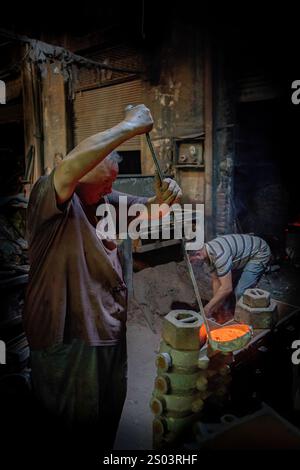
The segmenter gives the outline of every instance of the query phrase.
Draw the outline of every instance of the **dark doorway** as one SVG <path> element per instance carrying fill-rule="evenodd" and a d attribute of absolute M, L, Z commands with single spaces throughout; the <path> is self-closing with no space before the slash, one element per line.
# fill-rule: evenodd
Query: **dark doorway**
<path fill-rule="evenodd" d="M 278 245 L 278 249 L 283 248 L 284 244 L 284 230 L 288 221 L 288 193 L 289 189 L 282 176 L 285 163 L 282 129 L 280 129 L 280 121 L 278 117 L 278 104 L 275 100 L 239 103 L 237 110 L 237 125 L 236 148 L 234 175 L 234 197 L 235 213 L 238 230 L 245 233 L 253 233 L 263 237 L 271 243 Z"/>
<path fill-rule="evenodd" d="M 138 150 L 134 151 L 118 151 L 118 154 L 122 157 L 122 161 L 119 164 L 119 173 L 124 175 L 125 174 L 141 174 L 141 157 L 140 152 L 141 151 Z"/>

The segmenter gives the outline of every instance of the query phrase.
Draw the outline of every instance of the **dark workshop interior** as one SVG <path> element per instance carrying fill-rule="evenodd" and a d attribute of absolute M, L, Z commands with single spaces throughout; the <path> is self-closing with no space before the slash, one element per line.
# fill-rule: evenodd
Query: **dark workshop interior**
<path fill-rule="evenodd" d="M 183 309 L 187 317 L 199 310 L 179 240 L 132 240 L 127 261 L 129 302 L 127 316 L 128 365 L 128 391 L 114 447 L 115 451 L 126 450 L 174 449 L 188 452 L 223 449 L 300 449 L 300 368 L 291 361 L 294 341 L 300 342 L 300 219 L 298 158 L 300 149 L 299 130 L 300 108 L 291 103 L 291 83 L 299 77 L 299 64 L 294 63 L 297 25 L 295 19 L 288 17 L 289 29 L 284 35 L 278 33 L 280 23 L 287 21 L 285 14 L 269 17 L 272 13 L 254 9 L 246 18 L 238 9 L 234 15 L 219 11 L 216 17 L 204 1 L 201 16 L 195 14 L 193 2 L 151 2 L 144 0 L 127 3 L 116 0 L 94 4 L 88 0 L 78 8 L 52 6 L 46 11 L 30 2 L 21 3 L 17 14 L 13 5 L 7 5 L 0 19 L 0 80 L 6 84 L 6 103 L 0 105 L 0 263 L 1 312 L 0 317 L 0 339 L 6 347 L 6 363 L 0 363 L 0 421 L 5 423 L 1 433 L 12 456 L 16 448 L 32 445 L 32 436 L 44 444 L 50 429 L 61 438 L 57 422 L 41 410 L 32 385 L 30 351 L 23 324 L 22 315 L 30 268 L 26 230 L 26 213 L 31 190 L 40 176 L 49 174 L 71 150 L 85 139 L 120 122 L 126 106 L 144 103 L 151 111 L 154 122 L 151 138 L 163 173 L 177 181 L 183 192 L 182 203 L 204 204 L 205 242 L 225 234 L 249 234 L 260 237 L 268 243 L 272 254 L 270 264 L 257 286 L 265 293 L 276 314 L 265 327 L 254 325 L 252 338 L 247 346 L 226 354 L 212 352 L 200 337 L 201 353 L 196 367 L 194 350 L 187 350 L 191 358 L 184 366 L 173 364 L 172 377 L 167 380 L 166 358 L 176 346 L 166 340 L 165 326 L 172 311 Z M 155 167 L 144 136 L 138 135 L 122 143 L 117 150 L 122 159 L 114 189 L 139 196 L 153 197 Z M 208 269 L 195 265 L 194 271 L 203 304 L 207 305 L 213 295 Z M 219 316 L 211 320 L 210 326 L 233 325 L 237 319 L 249 324 L 250 310 L 240 311 L 238 305 L 230 318 Z M 177 408 L 171 392 L 177 387 L 184 406 Z M 196 392 L 187 385 L 189 375 L 197 374 Z M 191 406 L 189 398 L 194 393 L 196 398 Z M 269 313 L 270 306 L 262 306 Z"/>

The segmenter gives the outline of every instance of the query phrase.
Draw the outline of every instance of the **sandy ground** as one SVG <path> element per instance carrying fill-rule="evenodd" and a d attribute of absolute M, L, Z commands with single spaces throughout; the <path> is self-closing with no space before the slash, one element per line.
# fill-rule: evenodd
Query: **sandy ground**
<path fill-rule="evenodd" d="M 156 374 L 155 360 L 157 352 L 159 348 L 160 339 L 161 323 L 158 318 L 152 330 L 142 317 L 135 318 L 128 321 L 127 326 L 128 360 L 128 391 L 118 432 L 115 444 L 115 450 L 148 450 L 152 448 L 152 422 L 153 418 L 149 406 L 150 401 Z"/>

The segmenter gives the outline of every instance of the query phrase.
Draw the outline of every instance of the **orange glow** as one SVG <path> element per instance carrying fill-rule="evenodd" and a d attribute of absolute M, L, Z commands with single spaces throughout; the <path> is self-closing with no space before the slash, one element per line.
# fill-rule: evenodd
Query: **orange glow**
<path fill-rule="evenodd" d="M 207 338 L 206 327 L 205 329 L 205 324 L 204 324 L 200 327 L 199 332 L 199 336 L 201 345 L 202 345 L 206 342 Z"/>
<path fill-rule="evenodd" d="M 237 339 L 241 337 L 249 332 L 249 326 L 247 325 L 240 324 L 236 325 L 228 325 L 211 331 L 211 336 L 214 341 L 223 342 L 225 342 Z"/>
<path fill-rule="evenodd" d="M 226 342 L 237 339 L 248 333 L 250 329 L 248 325 L 240 324 L 232 325 L 228 325 L 217 329 L 211 330 L 211 337 L 214 341 L 221 342 Z M 204 341 L 207 335 L 204 323 L 199 330 L 200 341 Z"/>

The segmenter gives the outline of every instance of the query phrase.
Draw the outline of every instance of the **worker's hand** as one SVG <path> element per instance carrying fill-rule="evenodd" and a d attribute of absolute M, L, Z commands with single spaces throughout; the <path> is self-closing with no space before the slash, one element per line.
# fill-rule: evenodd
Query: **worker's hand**
<path fill-rule="evenodd" d="M 165 178 L 161 184 L 158 176 L 156 173 L 155 180 L 155 191 L 156 195 L 155 198 L 155 202 L 160 204 L 164 203 L 170 206 L 175 203 L 179 202 L 182 195 L 182 191 L 176 181 L 169 178 Z"/>
<path fill-rule="evenodd" d="M 137 135 L 150 132 L 153 127 L 153 119 L 151 115 L 150 111 L 145 105 L 141 104 L 136 106 L 128 106 L 125 111 L 125 116 L 124 123 L 133 131 L 133 135 Z"/>

